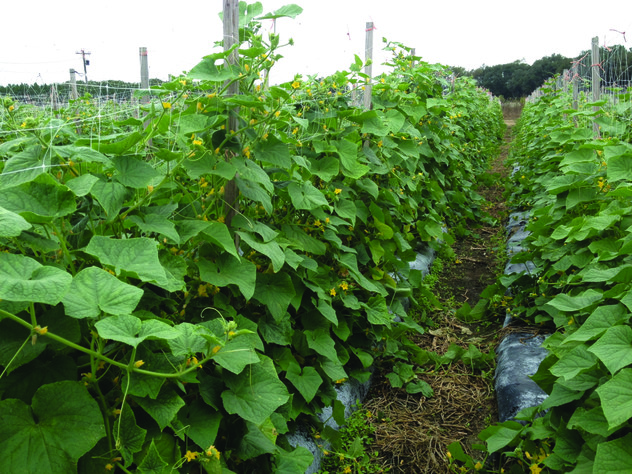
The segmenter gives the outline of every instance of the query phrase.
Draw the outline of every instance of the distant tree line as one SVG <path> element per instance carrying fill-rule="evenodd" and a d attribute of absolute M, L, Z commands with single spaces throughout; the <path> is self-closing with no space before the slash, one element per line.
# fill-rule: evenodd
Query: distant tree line
<path fill-rule="evenodd" d="M 87 85 L 84 81 L 76 81 L 77 91 L 79 97 L 89 94 L 93 96 L 107 96 L 110 98 L 120 100 L 127 100 L 131 98 L 134 90 L 140 88 L 140 83 L 133 83 L 117 80 L 108 80 L 106 81 L 88 81 Z M 71 93 L 71 86 L 69 82 L 55 84 L 10 84 L 6 86 L 0 86 L 0 96 L 12 96 L 22 100 L 31 98 L 39 101 L 41 97 L 45 97 L 50 96 L 54 86 L 58 96 L 66 99 L 70 97 Z M 161 85 L 163 81 L 155 78 L 150 80 L 150 86 Z"/>
<path fill-rule="evenodd" d="M 520 60 L 510 63 L 491 66 L 484 66 L 464 73 L 476 79 L 479 85 L 489 90 L 495 95 L 507 99 L 518 99 L 529 95 L 549 78 L 562 73 L 566 69 L 570 69 L 574 63 L 578 63 L 578 73 L 581 78 L 590 81 L 591 75 L 591 56 L 590 51 L 584 51 L 574 58 L 568 58 L 558 54 L 544 57 L 529 65 Z M 618 86 L 627 87 L 632 77 L 632 47 L 628 51 L 622 44 L 608 48 L 600 47 L 600 75 L 605 86 Z"/>

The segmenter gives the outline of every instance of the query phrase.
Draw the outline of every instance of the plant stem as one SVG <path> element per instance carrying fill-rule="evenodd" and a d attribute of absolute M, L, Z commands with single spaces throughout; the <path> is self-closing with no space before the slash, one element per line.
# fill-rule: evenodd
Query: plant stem
<path fill-rule="evenodd" d="M 145 370 L 133 367 L 133 359 L 131 362 L 131 369 L 129 364 L 125 364 L 114 360 L 98 352 L 81 346 L 51 332 L 47 331 L 45 335 L 39 337 L 48 337 L 69 347 L 80 351 L 118 367 L 124 370 L 155 377 L 170 378 L 179 378 L 195 370 L 202 365 L 212 359 L 212 356 L 208 356 L 204 359 L 182 371 L 171 373 L 162 373 Z M 34 331 L 34 326 L 15 315 L 0 309 L 0 316 L 8 318 L 22 325 L 31 331 Z"/>

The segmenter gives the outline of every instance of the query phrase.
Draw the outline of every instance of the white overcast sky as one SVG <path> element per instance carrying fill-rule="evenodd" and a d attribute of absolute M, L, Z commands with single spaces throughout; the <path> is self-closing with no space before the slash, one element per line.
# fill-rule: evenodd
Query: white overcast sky
<path fill-rule="evenodd" d="M 265 13 L 295 2 L 305 10 L 297 19 L 279 19 L 275 28 L 283 40 L 293 38 L 296 44 L 281 51 L 285 57 L 271 73 L 272 82 L 290 80 L 295 73 L 325 75 L 348 68 L 356 54 L 364 58 L 365 22 L 374 21 L 374 60 L 377 65 L 387 58 L 382 52 L 382 37 L 414 47 L 423 60 L 473 69 L 482 65 L 500 64 L 523 60 L 530 64 L 537 59 L 556 53 L 571 57 L 590 47 L 592 37 L 597 36 L 604 45 L 622 44 L 627 48 L 632 47 L 632 0 L 602 0 L 598 2 L 583 0 L 334 0 L 261 0 Z M 169 74 L 177 75 L 192 68 L 203 56 L 212 52 L 214 42 L 221 39 L 222 26 L 218 16 L 223 4 L 222 0 L 82 0 L 31 0 L 13 1 L 3 0 L 0 9 L 0 84 L 65 82 L 69 77 L 69 69 L 83 70 L 80 49 L 90 51 L 88 77 L 92 80 L 118 79 L 133 82 L 139 82 L 139 46 L 147 47 L 151 78 L 167 79 Z M 265 29 L 272 30 L 272 20 L 263 23 Z"/>

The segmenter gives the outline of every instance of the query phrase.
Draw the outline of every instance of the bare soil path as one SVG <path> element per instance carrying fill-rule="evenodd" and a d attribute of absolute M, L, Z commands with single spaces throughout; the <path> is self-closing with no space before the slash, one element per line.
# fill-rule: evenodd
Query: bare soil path
<path fill-rule="evenodd" d="M 384 377 L 389 367 L 377 368 L 375 381 L 364 405 L 373 415 L 371 419 L 376 431 L 373 449 L 378 451 L 383 472 L 402 473 L 450 473 L 446 447 L 455 441 L 460 441 L 466 451 L 472 453 L 472 445 L 480 442 L 477 434 L 497 419 L 497 410 L 493 387 L 493 359 L 489 366 L 476 368 L 460 362 L 435 368 L 434 364 L 417 368 L 420 377 L 432 386 L 435 396 L 427 398 L 419 394 L 411 395 L 400 389 L 393 389 Z M 495 281 L 504 268 L 504 224 L 507 214 L 504 196 L 504 182 L 510 171 L 504 164 L 508 154 L 512 128 L 516 117 L 506 117 L 507 128 L 501 154 L 492 161 L 486 178 L 480 181 L 478 191 L 487 201 L 487 210 L 497 221 L 496 226 L 478 226 L 472 222 L 469 235 L 459 239 L 452 247 L 456 255 L 451 261 L 441 256 L 443 265 L 433 290 L 443 307 L 426 312 L 426 324 L 431 323 L 433 327 L 413 340 L 420 348 L 443 355 L 453 343 L 465 348 L 473 345 L 484 354 L 488 354 L 496 346 L 504 315 L 476 323 L 466 323 L 456 318 L 454 313 L 465 303 L 475 307 L 483 290 Z"/>

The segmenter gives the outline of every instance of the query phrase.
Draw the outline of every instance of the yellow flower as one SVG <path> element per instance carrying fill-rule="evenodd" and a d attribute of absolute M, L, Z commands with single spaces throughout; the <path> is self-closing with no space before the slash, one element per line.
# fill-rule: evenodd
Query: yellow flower
<path fill-rule="evenodd" d="M 542 470 L 542 468 L 537 464 L 532 464 L 530 467 L 531 474 L 540 474 Z"/>
<path fill-rule="evenodd" d="M 483 468 L 483 465 L 479 462 L 477 462 L 474 467 L 477 470 L 479 470 Z"/>
<path fill-rule="evenodd" d="M 247 146 L 243 149 L 243 154 L 248 158 L 250 158 L 251 152 L 250 153 L 250 148 L 251 147 Z"/>
<path fill-rule="evenodd" d="M 335 297 L 336 296 L 336 292 L 335 288 L 332 288 L 329 293 L 330 293 L 330 295 Z"/>
<path fill-rule="evenodd" d="M 140 366 L 144 365 L 144 361 L 143 360 L 139 360 L 134 363 L 134 367 L 137 368 L 142 367 Z"/>
<path fill-rule="evenodd" d="M 347 466 L 343 471 L 344 474 L 348 474 L 352 472 L 351 467 L 349 466 Z"/>
<path fill-rule="evenodd" d="M 169 102 L 163 102 L 162 105 L 164 109 L 171 109 L 171 103 Z"/>
<path fill-rule="evenodd" d="M 109 463 L 105 465 L 105 470 L 110 471 L 113 469 L 114 469 L 114 465 L 110 463 Z"/>
<path fill-rule="evenodd" d="M 188 450 L 186 454 L 185 455 L 187 462 L 189 462 L 196 459 L 199 455 L 200 454 L 196 452 L 192 452 Z"/>
<path fill-rule="evenodd" d="M 214 346 L 211 351 L 211 355 L 215 355 L 221 348 L 221 346 L 217 345 L 219 346 Z"/>
<path fill-rule="evenodd" d="M 202 140 L 196 139 L 192 141 L 193 145 L 202 145 Z"/>
<path fill-rule="evenodd" d="M 220 458 L 220 451 L 216 449 L 212 444 L 206 452 L 206 455 L 210 457 L 215 457 L 218 461 Z"/>
<path fill-rule="evenodd" d="M 179 80 L 179 83 L 184 86 L 187 84 L 186 80 L 182 79 L 183 80 Z"/>
<path fill-rule="evenodd" d="M 279 118 L 278 117 L 280 116 L 281 112 L 278 110 L 274 113 L 275 117 Z"/>
<path fill-rule="evenodd" d="M 451 459 L 452 457 L 452 455 L 450 451 L 447 451 L 447 455 L 448 459 Z"/>
<path fill-rule="evenodd" d="M 335 194 L 337 195 L 341 193 L 342 191 L 342 189 L 338 188 L 337 187 L 334 191 Z"/>
<path fill-rule="evenodd" d="M 300 82 L 296 81 L 294 81 L 291 85 L 292 88 L 294 89 L 298 89 L 300 86 Z"/>
<path fill-rule="evenodd" d="M 339 285 L 341 289 L 345 291 L 348 290 L 348 286 L 347 282 L 343 282 Z"/>

